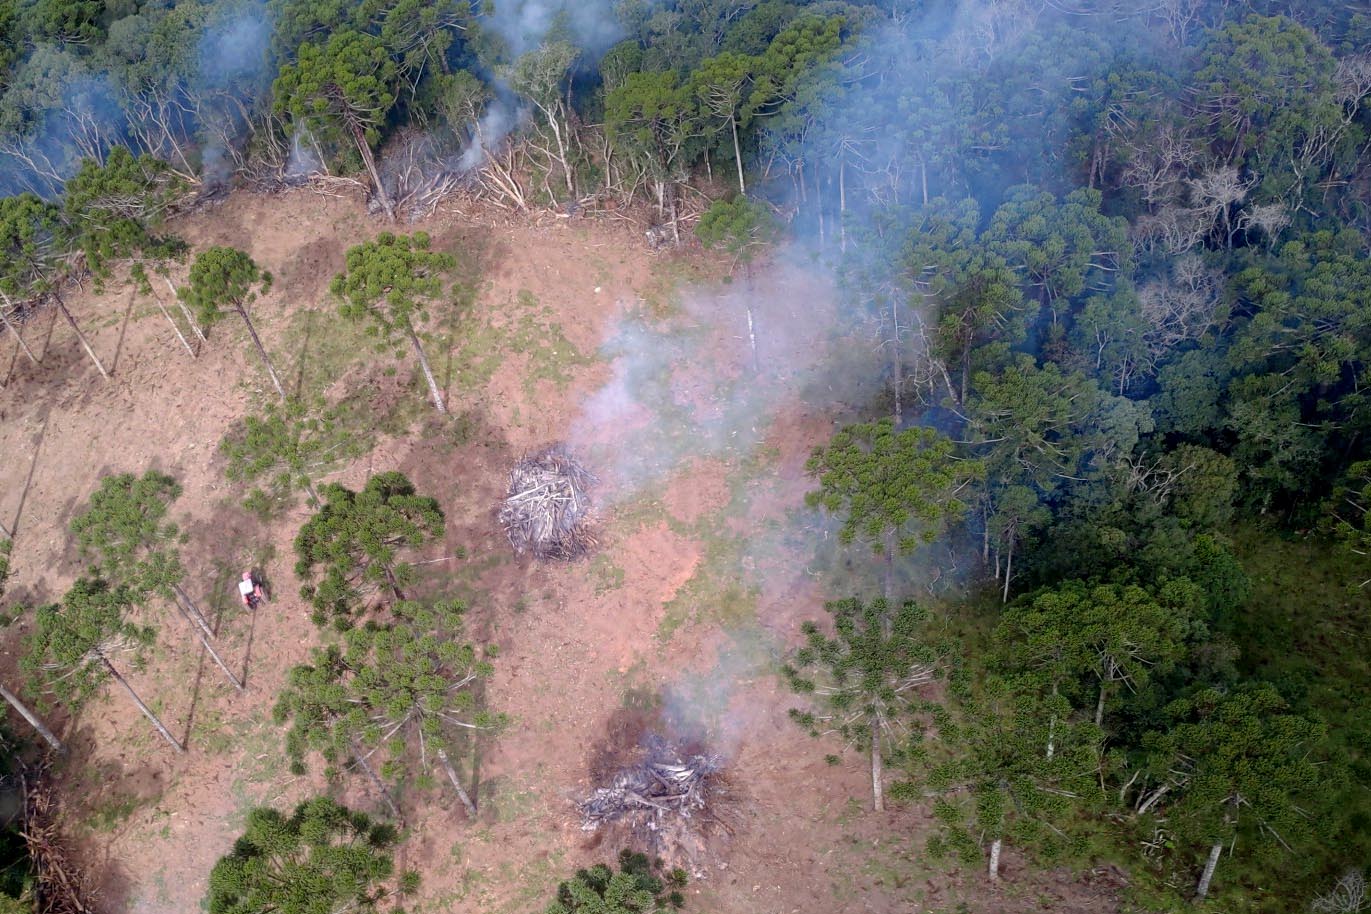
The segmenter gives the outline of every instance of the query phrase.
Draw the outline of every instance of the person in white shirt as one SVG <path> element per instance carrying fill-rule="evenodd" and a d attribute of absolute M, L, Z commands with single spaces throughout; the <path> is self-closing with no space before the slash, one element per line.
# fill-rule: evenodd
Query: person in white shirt
<path fill-rule="evenodd" d="M 261 585 L 255 582 L 251 572 L 244 572 L 238 586 L 240 596 L 245 607 L 250 610 L 255 608 L 255 603 L 264 599 L 264 593 Z"/>

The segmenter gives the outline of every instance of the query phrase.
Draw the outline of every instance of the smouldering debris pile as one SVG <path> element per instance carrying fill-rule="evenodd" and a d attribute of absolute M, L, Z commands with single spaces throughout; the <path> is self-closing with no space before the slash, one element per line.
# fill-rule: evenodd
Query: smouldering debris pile
<path fill-rule="evenodd" d="M 724 793 L 722 756 L 698 753 L 688 755 L 658 736 L 648 739 L 643 760 L 615 772 L 608 785 L 597 788 L 578 804 L 583 830 L 616 829 L 621 842 L 645 851 L 671 867 L 680 867 L 700 876 L 706 837 L 714 825 L 723 825 L 715 806 Z"/>
<path fill-rule="evenodd" d="M 588 491 L 598 480 L 560 445 L 553 445 L 538 453 L 523 457 L 511 471 L 506 496 L 499 513 L 499 519 L 516 553 L 520 555 L 531 552 L 536 558 L 568 560 L 578 558 L 598 544 L 589 527 L 591 504 Z"/>

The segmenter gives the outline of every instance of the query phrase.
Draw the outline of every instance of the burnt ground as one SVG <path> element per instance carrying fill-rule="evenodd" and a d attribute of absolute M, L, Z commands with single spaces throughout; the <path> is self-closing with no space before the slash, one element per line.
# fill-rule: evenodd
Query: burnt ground
<path fill-rule="evenodd" d="M 834 767 L 823 758 L 841 747 L 811 740 L 786 718 L 794 700 L 773 672 L 806 618 L 817 618 L 833 584 L 811 561 L 827 532 L 803 507 L 805 458 L 850 408 L 869 397 L 850 358 L 872 358 L 873 334 L 843 310 L 827 278 L 802 258 L 780 258 L 748 280 L 722 283 L 722 266 L 696 256 L 651 255 L 629 222 L 531 219 L 450 207 L 421 226 L 463 260 L 463 291 L 434 311 L 429 351 L 457 418 L 436 424 L 408 355 L 374 354 L 365 337 L 336 319 L 325 289 L 347 246 L 380 230 L 355 200 L 300 190 L 269 197 L 241 193 L 174 226 L 194 245 L 238 244 L 278 277 L 253 314 L 288 386 L 360 402 L 368 451 L 328 477 L 356 488 L 371 472 L 398 468 L 445 507 L 447 539 L 423 553 L 422 588 L 467 599 L 472 633 L 500 648 L 487 700 L 513 722 L 462 762 L 482 810 L 473 823 L 445 790 L 404 790 L 399 797 L 409 831 L 402 862 L 423 874 L 411 911 L 498 914 L 541 910 L 561 877 L 613 853 L 582 832 L 574 806 L 642 721 L 648 695 L 653 716 L 722 752 L 741 798 L 732 835 L 709 874 L 689 884 L 690 910 L 720 912 L 901 912 L 926 910 L 1104 912 L 1118 909 L 1110 885 L 1069 873 L 1031 871 L 1010 851 L 1001 888 L 989 890 L 978 873 L 923 858 L 930 814 L 918 807 L 871 813 L 865 759 L 849 753 Z M 15 358 L 0 396 L 0 517 L 17 521 L 11 601 L 26 606 L 58 598 L 82 567 L 65 530 L 104 474 L 157 468 L 177 476 L 185 490 L 173 513 L 189 536 L 183 551 L 193 595 L 214 614 L 225 656 L 248 676 L 247 694 L 231 689 L 171 612 L 151 608 L 160 636 L 147 668 L 128 675 L 191 750 L 176 758 L 121 695 L 107 692 L 74 717 L 52 710 L 73 748 L 59 776 L 71 835 L 102 890 L 103 911 L 178 914 L 199 909 L 212 863 L 229 848 L 253 804 L 290 804 L 326 788 L 364 810 L 379 806 L 362 785 L 289 775 L 271 707 L 288 669 L 323 639 L 297 595 L 290 540 L 306 514 L 300 505 L 267 524 L 245 511 L 216 451 L 225 430 L 270 392 L 241 329 L 224 323 L 191 361 L 152 304 L 119 287 L 72 295 L 71 306 L 114 375 L 102 381 L 66 328 L 40 313 L 24 331 L 44 357 L 37 369 Z M 598 552 L 575 564 L 516 561 L 494 517 L 514 457 L 555 441 L 567 441 L 601 475 Z M 261 564 L 274 587 L 275 600 L 252 617 L 233 610 L 232 580 L 247 563 Z M 743 295 L 754 301 L 760 346 L 755 364 L 747 343 Z M 12 678 L 23 619 L 8 630 L 0 670 Z"/>

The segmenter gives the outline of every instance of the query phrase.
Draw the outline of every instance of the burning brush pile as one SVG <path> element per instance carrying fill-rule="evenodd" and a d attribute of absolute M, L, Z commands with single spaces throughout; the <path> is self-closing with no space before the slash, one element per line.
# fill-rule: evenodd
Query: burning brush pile
<path fill-rule="evenodd" d="M 637 762 L 614 772 L 605 785 L 597 788 L 577 804 L 583 830 L 604 832 L 623 845 L 642 850 L 671 868 L 681 867 L 698 877 L 702 874 L 707 839 L 716 826 L 729 830 L 719 815 L 719 806 L 726 792 L 722 756 L 697 753 L 691 754 L 656 734 L 645 738 L 641 757 Z"/>
<path fill-rule="evenodd" d="M 583 555 L 598 543 L 589 529 L 591 505 L 588 490 L 598 480 L 560 445 L 553 445 L 538 453 L 523 457 L 510 472 L 507 494 L 499 513 L 499 519 L 517 555 L 531 553 L 539 559 L 571 560 Z"/>

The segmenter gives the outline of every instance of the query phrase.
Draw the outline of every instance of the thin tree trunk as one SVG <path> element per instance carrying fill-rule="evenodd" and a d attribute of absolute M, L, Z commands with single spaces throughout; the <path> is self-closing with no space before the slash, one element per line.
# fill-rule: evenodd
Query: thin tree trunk
<path fill-rule="evenodd" d="M 880 742 L 879 733 L 873 733 L 871 752 L 871 770 L 873 797 L 873 806 L 875 811 L 884 811 L 883 780 L 883 763 Z"/>
<path fill-rule="evenodd" d="M 902 398 L 903 376 L 903 368 L 901 354 L 901 332 L 899 322 L 898 299 L 892 298 L 891 311 L 892 315 L 893 335 L 891 343 L 891 352 L 893 375 L 894 413 L 895 424 L 898 431 L 902 426 L 902 417 L 903 405 Z"/>
<path fill-rule="evenodd" d="M 1046 752 L 1046 758 L 1050 760 L 1054 757 L 1055 751 L 1055 725 L 1056 717 L 1054 713 L 1050 718 L 1049 727 L 1049 731 Z M 1059 693 L 1059 685 L 1055 681 L 1053 684 L 1052 695 L 1055 700 Z"/>
<path fill-rule="evenodd" d="M 447 414 L 447 409 L 440 390 L 425 354 L 418 336 L 413 327 L 407 327 L 408 334 L 417 358 L 427 382 L 435 407 L 440 414 Z"/>
<path fill-rule="evenodd" d="M 840 251 L 846 252 L 846 228 L 845 224 L 846 202 L 845 173 L 845 158 L 839 161 L 839 229 Z"/>
<path fill-rule="evenodd" d="M 398 808 L 381 780 L 366 760 L 365 754 L 359 744 L 354 739 L 352 746 L 358 766 L 362 769 L 378 792 L 395 819 L 399 820 L 400 816 Z"/>
<path fill-rule="evenodd" d="M 212 645 L 210 640 L 202 628 L 184 607 L 178 601 L 174 601 L 187 621 L 191 623 L 193 631 L 199 641 L 211 657 L 238 691 L 245 691 L 245 686 L 230 669 Z"/>
<path fill-rule="evenodd" d="M 385 189 L 377 169 L 372 151 L 365 137 L 365 133 L 359 125 L 353 124 L 352 130 L 356 144 L 371 178 L 374 190 L 385 214 L 390 222 L 396 222 L 396 216 L 393 205 Z"/>
<path fill-rule="evenodd" d="M 1002 839 L 997 837 L 992 841 L 990 849 L 988 868 L 989 879 L 993 882 L 999 881 L 999 869 L 1002 846 Z"/>
<path fill-rule="evenodd" d="M 1196 889 L 1195 902 L 1203 901 L 1207 896 L 1216 868 L 1221 856 L 1223 846 L 1222 842 L 1217 842 L 1212 846 L 1205 866 Z"/>
<path fill-rule="evenodd" d="M 19 346 L 24 352 L 32 364 L 38 364 L 38 360 L 22 337 L 19 328 L 9 320 L 8 310 L 14 306 L 8 296 L 0 290 L 0 297 L 3 297 L 5 308 L 0 310 L 0 318 L 4 324 L 15 336 Z"/>
<path fill-rule="evenodd" d="M 1164 784 L 1146 798 L 1143 802 L 1139 803 L 1135 811 L 1138 816 L 1145 815 L 1150 809 L 1154 805 L 1158 802 L 1168 793 L 1171 788 L 1170 784 Z"/>
<path fill-rule="evenodd" d="M 1013 543 L 1012 532 L 1009 540 L 1008 547 L 1003 585 L 1002 599 L 1002 603 L 1007 603 L 1010 590 L 1010 584 L 1012 573 L 1012 565 L 1014 541 Z"/>
<path fill-rule="evenodd" d="M 735 150 L 735 158 L 741 194 L 745 195 L 746 191 L 743 168 L 741 157 L 736 118 L 734 115 L 730 115 L 730 123 L 732 134 L 733 145 Z"/>
<path fill-rule="evenodd" d="M 142 700 L 110 662 L 103 654 L 100 659 L 106 670 L 128 694 L 162 737 L 180 753 L 186 752 L 184 745 L 175 738 L 167 729 L 160 720 Z"/>
<path fill-rule="evenodd" d="M 43 724 L 41 720 L 28 709 L 15 694 L 9 691 L 4 685 L 0 684 L 0 695 L 59 753 L 65 753 L 65 748 L 58 738 Z"/>
<path fill-rule="evenodd" d="M 153 297 L 159 308 L 159 309 L 173 329 L 177 337 L 193 359 L 197 357 L 193 348 L 188 342 L 170 313 L 155 294 Z"/>
<path fill-rule="evenodd" d="M 893 531 L 887 531 L 885 535 L 884 552 L 883 587 L 883 595 L 888 604 L 894 601 L 894 566 L 895 544 Z"/>
<path fill-rule="evenodd" d="M 173 299 L 177 304 L 197 338 L 203 343 L 207 343 L 207 338 L 171 282 L 170 279 L 164 276 L 163 279 L 171 294 Z"/>
<path fill-rule="evenodd" d="M 67 308 L 60 294 L 54 292 L 54 298 L 62 315 L 72 328 L 85 351 L 105 379 L 109 379 L 109 375 L 90 345 Z"/>
<path fill-rule="evenodd" d="M 397 600 L 402 601 L 406 599 L 404 594 L 398 583 L 393 571 L 388 565 L 384 569 L 385 576 L 388 584 L 395 596 Z"/>
<path fill-rule="evenodd" d="M 1102 727 L 1104 713 L 1106 693 L 1106 684 L 1102 681 L 1100 685 L 1094 721 L 1096 727 Z"/>
<path fill-rule="evenodd" d="M 244 322 L 274 385 L 282 401 L 286 401 L 287 397 L 282 384 L 272 363 L 258 335 L 245 307 L 239 304 L 236 309 Z"/>
<path fill-rule="evenodd" d="M 475 820 L 477 812 L 474 802 L 462 785 L 456 771 L 450 762 L 444 749 L 438 749 L 437 758 L 444 769 L 461 802 L 466 810 L 469 818 Z"/>
<path fill-rule="evenodd" d="M 174 594 L 179 604 L 189 615 L 206 636 L 213 637 L 214 633 L 205 617 L 180 584 L 172 584 Z"/>

